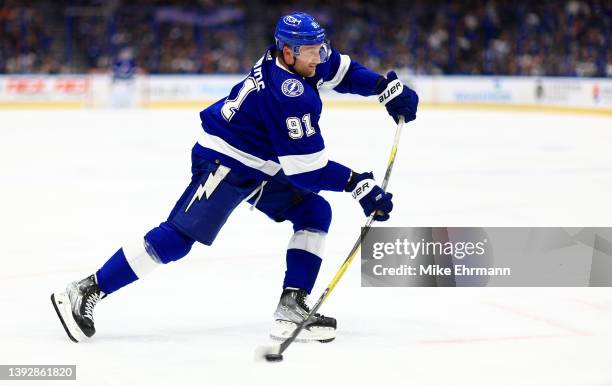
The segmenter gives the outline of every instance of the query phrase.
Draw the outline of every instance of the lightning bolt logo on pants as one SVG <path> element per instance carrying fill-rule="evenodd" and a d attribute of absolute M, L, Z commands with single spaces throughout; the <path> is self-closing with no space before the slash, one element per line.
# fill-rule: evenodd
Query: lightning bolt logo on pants
<path fill-rule="evenodd" d="M 205 183 L 200 185 L 185 210 L 185 214 L 196 200 L 201 200 L 204 194 L 207 200 L 212 194 L 219 184 L 226 176 L 231 169 L 223 165 L 219 165 L 216 171 L 210 173 Z"/>

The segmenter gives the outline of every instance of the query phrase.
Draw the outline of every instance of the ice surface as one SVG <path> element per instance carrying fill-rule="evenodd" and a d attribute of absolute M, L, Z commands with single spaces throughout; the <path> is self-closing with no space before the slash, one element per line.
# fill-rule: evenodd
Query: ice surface
<path fill-rule="evenodd" d="M 164 219 L 189 180 L 190 150 L 199 126 L 197 110 L 0 111 L 0 232 L 2 264 L 0 271 L 0 364 L 76 364 L 78 380 L 67 385 L 308 385 L 315 384 L 496 385 L 612 385 L 612 289 L 603 288 L 360 288 L 359 264 L 353 264 L 321 310 L 339 319 L 338 339 L 330 344 L 295 344 L 286 352 L 284 363 L 254 363 L 251 357 L 256 346 L 271 343 L 266 336 L 282 282 L 285 249 L 292 230 L 289 224 L 276 224 L 244 203 L 232 216 L 212 248 L 196 246 L 187 257 L 108 297 L 96 309 L 97 336 L 86 344 L 72 344 L 65 335 L 48 299 L 51 292 L 94 271 L 125 241 L 135 239 Z M 612 118 L 559 114 L 423 109 L 416 123 L 406 125 L 389 188 L 396 199 L 390 226 L 612 226 Z M 381 179 L 396 125 L 382 109 L 333 109 L 324 111 L 321 123 L 331 157 L 360 171 L 372 170 Z M 365 219 L 359 206 L 346 194 L 326 193 L 335 211 L 320 278 L 313 293 L 317 297 L 343 261 Z"/>

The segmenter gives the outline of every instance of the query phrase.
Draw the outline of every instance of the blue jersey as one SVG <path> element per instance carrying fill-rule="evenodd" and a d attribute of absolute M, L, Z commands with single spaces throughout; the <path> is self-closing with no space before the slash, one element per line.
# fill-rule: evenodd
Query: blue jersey
<path fill-rule="evenodd" d="M 134 59 L 117 59 L 112 63 L 113 79 L 116 80 L 129 80 L 133 79 L 136 73 L 137 69 L 136 63 Z"/>
<path fill-rule="evenodd" d="M 233 87 L 229 95 L 200 112 L 203 130 L 195 150 L 209 158 L 218 159 L 233 169 L 240 170 L 262 180 L 268 179 L 282 170 L 292 182 L 311 190 L 330 190 L 339 191 L 343 189 L 350 175 L 350 169 L 328 159 L 319 121 L 322 105 L 318 89 L 326 87 L 344 93 L 348 92 L 363 95 L 372 95 L 381 76 L 353 61 L 347 56 L 334 51 L 328 61 L 318 65 L 314 76 L 305 78 L 285 68 L 275 56 L 275 49 L 271 47 L 254 66 L 243 81 Z"/>

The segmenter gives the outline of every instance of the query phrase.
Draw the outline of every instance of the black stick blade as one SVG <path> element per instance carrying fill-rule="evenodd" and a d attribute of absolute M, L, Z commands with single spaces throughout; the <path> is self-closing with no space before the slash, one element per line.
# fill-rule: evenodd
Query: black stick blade
<path fill-rule="evenodd" d="M 283 355 L 281 354 L 268 354 L 264 356 L 265 360 L 269 362 L 279 362 L 283 360 Z"/>
<path fill-rule="evenodd" d="M 254 359 L 257 361 L 262 361 L 264 360 L 268 362 L 278 362 L 283 360 L 283 356 L 280 352 L 280 348 L 279 344 L 274 346 L 261 346 L 256 349 L 254 355 Z"/>

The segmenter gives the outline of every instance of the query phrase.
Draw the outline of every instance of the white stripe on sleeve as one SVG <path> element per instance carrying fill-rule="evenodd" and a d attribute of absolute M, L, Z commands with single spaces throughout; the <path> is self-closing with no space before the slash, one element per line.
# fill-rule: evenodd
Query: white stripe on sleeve
<path fill-rule="evenodd" d="M 295 155 L 279 156 L 278 158 L 284 172 L 288 176 L 312 171 L 320 169 L 326 166 L 328 162 L 328 158 L 325 149 L 315 153 L 300 155 Z"/>
<path fill-rule="evenodd" d="M 340 61 L 338 69 L 334 77 L 330 80 L 321 84 L 318 88 L 323 88 L 332 89 L 339 85 L 343 79 L 347 72 L 349 68 L 351 63 L 351 59 L 348 55 L 344 55 L 340 54 Z"/>

